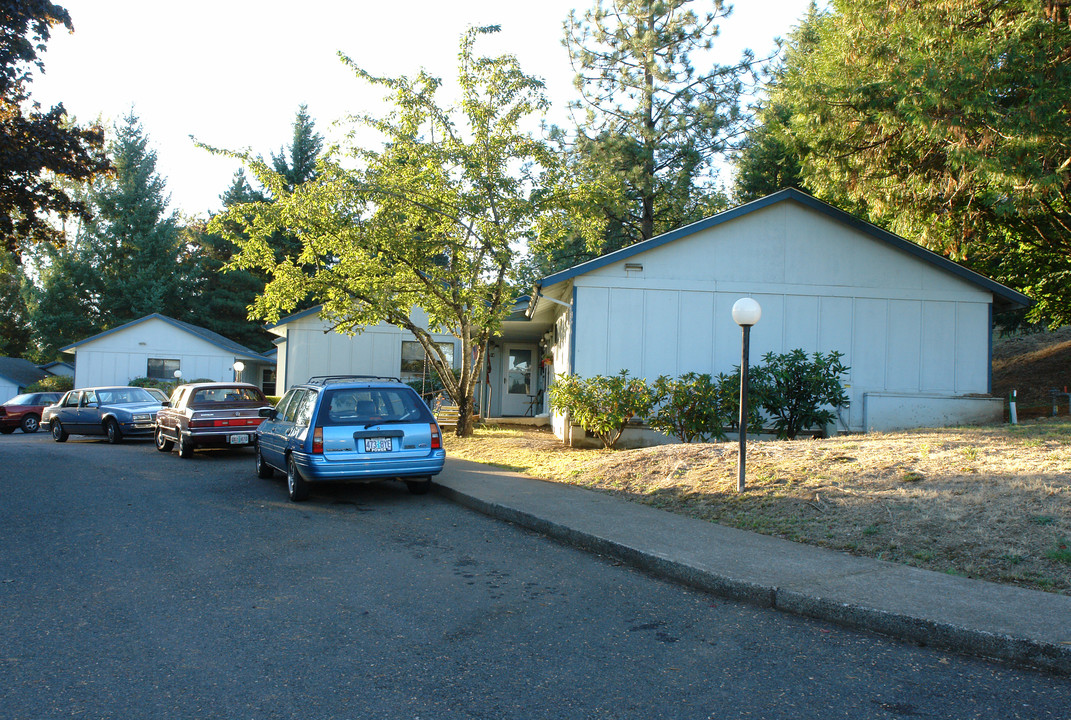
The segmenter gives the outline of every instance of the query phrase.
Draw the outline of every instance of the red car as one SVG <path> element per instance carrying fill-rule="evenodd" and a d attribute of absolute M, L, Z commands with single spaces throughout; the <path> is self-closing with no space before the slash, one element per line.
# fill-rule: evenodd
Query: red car
<path fill-rule="evenodd" d="M 20 429 L 25 433 L 34 433 L 39 429 L 42 412 L 44 407 L 58 402 L 63 394 L 59 392 L 22 393 L 0 405 L 0 433 L 7 434 L 13 433 L 16 429 Z"/>

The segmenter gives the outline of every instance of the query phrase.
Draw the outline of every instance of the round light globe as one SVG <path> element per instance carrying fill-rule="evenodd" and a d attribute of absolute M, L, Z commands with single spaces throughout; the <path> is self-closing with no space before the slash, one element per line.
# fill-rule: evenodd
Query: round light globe
<path fill-rule="evenodd" d="M 761 307 L 758 302 L 751 298 L 742 298 L 735 302 L 732 308 L 732 316 L 734 321 L 741 326 L 754 326 L 761 318 Z"/>
<path fill-rule="evenodd" d="M 182 377 L 182 373 L 181 370 L 175 370 L 173 374 L 176 379 L 180 379 Z"/>
<path fill-rule="evenodd" d="M 244 363 L 240 361 L 236 361 L 233 365 L 233 369 L 239 373 L 243 371 L 245 367 Z"/>

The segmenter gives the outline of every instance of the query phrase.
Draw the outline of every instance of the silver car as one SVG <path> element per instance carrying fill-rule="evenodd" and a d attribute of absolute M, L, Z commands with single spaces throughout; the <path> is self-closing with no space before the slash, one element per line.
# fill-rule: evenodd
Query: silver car
<path fill-rule="evenodd" d="M 118 443 L 125 437 L 152 437 L 156 415 L 162 403 L 143 388 L 127 386 L 123 387 L 103 387 L 76 389 L 66 393 L 59 403 L 45 408 L 40 424 L 49 428 L 55 441 L 64 443 L 70 434 L 104 435 L 110 443 Z"/>

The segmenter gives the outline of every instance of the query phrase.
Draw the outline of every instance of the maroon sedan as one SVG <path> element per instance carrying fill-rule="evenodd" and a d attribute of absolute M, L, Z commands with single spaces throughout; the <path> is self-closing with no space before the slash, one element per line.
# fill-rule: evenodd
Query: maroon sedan
<path fill-rule="evenodd" d="M 22 393 L 0 405 L 0 433 L 7 434 L 13 433 L 16 429 L 20 429 L 25 433 L 34 433 L 39 429 L 41 416 L 44 407 L 58 402 L 63 394 L 59 392 Z"/>
<path fill-rule="evenodd" d="M 181 385 L 176 388 L 169 401 L 164 403 L 156 417 L 155 441 L 158 451 L 169 452 L 177 445 L 180 457 L 189 458 L 196 447 L 244 447 L 255 445 L 257 427 L 264 419 L 261 410 L 267 411 L 272 408 L 260 389 L 251 384 L 216 382 Z"/>

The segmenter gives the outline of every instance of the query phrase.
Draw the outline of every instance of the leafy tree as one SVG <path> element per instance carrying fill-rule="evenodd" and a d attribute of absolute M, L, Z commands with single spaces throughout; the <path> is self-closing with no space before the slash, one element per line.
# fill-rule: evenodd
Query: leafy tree
<path fill-rule="evenodd" d="M 835 351 L 825 355 L 816 351 L 810 360 L 803 349 L 796 349 L 788 353 L 780 354 L 770 352 L 763 356 L 763 365 L 754 368 L 754 391 L 749 384 L 749 392 L 755 392 L 757 403 L 772 416 L 779 437 L 795 439 L 799 432 L 814 427 L 824 427 L 836 420 L 835 408 L 848 406 L 849 398 L 839 378 L 849 369 L 840 362 L 842 354 Z"/>
<path fill-rule="evenodd" d="M 411 332 L 423 346 L 445 389 L 459 408 L 458 435 L 471 435 L 473 399 L 486 344 L 509 311 L 520 266 L 514 249 L 528 234 L 541 205 L 530 195 L 538 167 L 552 160 L 545 145 L 521 129 L 526 120 L 547 110 L 541 82 L 523 73 L 514 56 L 478 57 L 473 47 L 480 34 L 498 31 L 497 27 L 472 29 L 462 37 L 459 59 L 460 104 L 443 107 L 436 96 L 442 81 L 423 71 L 416 77 L 376 78 L 344 58 L 360 78 L 387 91 L 395 109 L 384 117 L 365 116 L 360 119 L 387 139 L 382 149 L 354 149 L 353 157 L 361 167 L 352 170 L 334 155 L 320 160 L 317 176 L 290 190 L 284 177 L 262 161 L 243 157 L 274 200 L 238 205 L 212 221 L 211 228 L 241 247 L 233 266 L 266 272 L 271 279 L 254 305 L 255 314 L 271 321 L 307 302 L 323 304 L 322 314 L 340 331 L 357 332 L 384 321 Z M 269 240 L 277 231 L 301 238 L 301 255 L 277 263 Z M 438 331 L 453 333 L 460 341 L 461 372 L 456 375 L 432 334 Z M 414 316 L 416 308 L 427 314 L 427 329 Z"/>
<path fill-rule="evenodd" d="M 32 349 L 32 335 L 27 304 L 27 296 L 30 284 L 22 267 L 12 253 L 0 249 L 0 356 L 9 357 L 27 357 Z"/>
<path fill-rule="evenodd" d="M 577 73 L 575 82 L 580 98 L 571 106 L 578 112 L 576 134 L 571 146 L 560 131 L 556 136 L 567 150 L 565 169 L 554 186 L 561 210 L 545 224 L 537 252 L 548 252 L 558 244 L 584 237 L 589 251 L 597 254 L 638 242 L 698 219 L 725 205 L 725 198 L 713 186 L 713 160 L 726 149 L 741 119 L 738 102 L 742 87 L 741 76 L 752 60 L 749 53 L 737 66 L 716 65 L 704 72 L 696 72 L 691 57 L 709 49 L 718 32 L 717 21 L 728 15 L 731 9 L 720 0 L 713 0 L 710 11 L 701 17 L 689 8 L 690 0 L 610 0 L 605 5 L 600 1 L 580 19 L 572 12 L 566 23 L 565 43 Z"/>
<path fill-rule="evenodd" d="M 724 412 L 720 403 L 722 378 L 715 380 L 708 374 L 690 372 L 678 378 L 659 376 L 654 385 L 654 392 L 659 404 L 657 409 L 648 421 L 652 428 L 686 443 L 725 439 L 725 426 L 729 423 L 730 415 Z"/>
<path fill-rule="evenodd" d="M 775 95 L 793 109 L 786 130 L 790 142 L 811 150 L 803 159 L 804 183 L 817 195 L 843 206 L 864 209 L 872 221 L 973 267 L 996 269 L 997 279 L 1038 298 L 1032 317 L 1056 324 L 1071 322 L 1071 294 L 1065 281 L 1060 289 L 1051 287 L 1052 272 L 1065 279 L 1071 272 L 1071 164 L 1068 160 L 1068 118 L 1071 111 L 1071 33 L 1067 3 L 1032 0 L 958 0 L 890 3 L 883 0 L 834 0 L 833 11 L 819 20 L 815 49 L 788 58 Z M 1019 256 L 1011 265 L 996 260 L 1009 255 Z"/>
<path fill-rule="evenodd" d="M 38 56 L 44 49 L 54 26 L 61 25 L 73 32 L 71 18 L 65 9 L 47 0 L 20 0 L 16 2 L 5 2 L 0 10 L 0 150 L 3 160 L 0 164 L 0 234 L 4 249 L 18 256 L 25 244 L 41 241 L 61 242 L 63 238 L 49 220 L 50 214 L 88 218 L 88 208 L 64 189 L 62 179 L 85 181 L 110 168 L 103 147 L 103 130 L 98 127 L 81 128 L 69 122 L 62 104 L 44 112 L 37 103 L 31 103 L 28 89 L 34 68 L 43 72 L 43 63 Z"/>
<path fill-rule="evenodd" d="M 568 416 L 569 420 L 599 437 L 606 449 L 613 449 L 621 437 L 629 421 L 634 418 L 647 418 L 657 401 L 656 393 L 643 378 L 629 378 L 627 370 L 623 370 L 617 375 L 608 377 L 600 375 L 590 378 L 565 374 L 558 375 L 549 390 L 549 397 L 554 408 Z"/>

